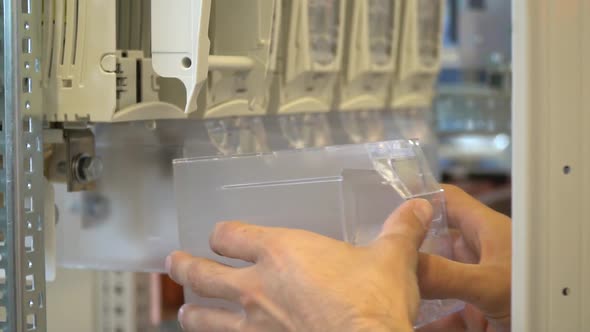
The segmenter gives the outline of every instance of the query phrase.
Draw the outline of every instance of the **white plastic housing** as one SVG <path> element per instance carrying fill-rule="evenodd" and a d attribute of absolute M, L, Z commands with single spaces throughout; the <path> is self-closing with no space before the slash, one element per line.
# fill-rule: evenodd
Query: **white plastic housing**
<path fill-rule="evenodd" d="M 391 89 L 391 85 L 397 68 L 399 42 L 401 34 L 401 0 L 355 0 L 348 2 L 346 40 L 346 53 L 344 57 L 345 71 L 341 78 L 340 110 L 381 109 L 387 106 Z"/>
<path fill-rule="evenodd" d="M 398 76 L 393 88 L 391 106 L 397 108 L 420 107 L 430 107 L 435 91 L 435 83 L 440 69 L 441 61 L 445 0 L 404 0 L 403 25 L 403 33 L 401 39 L 401 47 Z"/>

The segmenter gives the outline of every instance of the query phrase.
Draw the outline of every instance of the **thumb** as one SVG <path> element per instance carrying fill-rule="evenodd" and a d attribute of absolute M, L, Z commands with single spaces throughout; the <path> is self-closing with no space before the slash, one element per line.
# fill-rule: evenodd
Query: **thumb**
<path fill-rule="evenodd" d="M 378 238 L 378 241 L 383 238 L 387 238 L 393 236 L 401 236 L 410 240 L 415 250 L 419 249 L 426 235 L 432 221 L 433 215 L 433 207 L 427 200 L 421 199 L 415 199 L 406 202 L 399 207 L 385 222 L 381 233 Z"/>

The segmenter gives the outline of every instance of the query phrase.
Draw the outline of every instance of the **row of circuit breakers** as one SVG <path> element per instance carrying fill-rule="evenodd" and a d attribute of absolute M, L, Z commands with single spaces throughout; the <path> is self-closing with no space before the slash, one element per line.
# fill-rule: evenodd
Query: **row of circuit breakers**
<path fill-rule="evenodd" d="M 42 83 L 45 119 L 50 122 L 111 122 L 164 119 L 208 119 L 238 116 L 380 109 L 429 106 L 440 65 L 444 0 L 79 0 L 44 0 L 43 15 Z"/>

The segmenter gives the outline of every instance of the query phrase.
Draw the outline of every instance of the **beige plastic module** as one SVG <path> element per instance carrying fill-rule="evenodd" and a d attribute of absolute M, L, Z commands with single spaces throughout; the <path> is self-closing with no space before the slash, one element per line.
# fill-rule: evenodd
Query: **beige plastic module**
<path fill-rule="evenodd" d="M 167 119 L 208 118 L 266 114 L 271 80 L 267 77 L 271 59 L 275 54 L 270 51 L 274 24 L 280 22 L 280 17 L 275 12 L 275 0 L 243 0 L 238 2 L 226 0 L 178 0 L 172 5 L 166 0 L 44 0 L 44 16 L 43 81 L 45 104 L 45 116 L 48 122 L 89 123 Z"/>
<path fill-rule="evenodd" d="M 281 114 L 289 114 L 307 112 L 326 112 L 333 109 L 336 84 L 342 67 L 343 43 L 345 15 L 345 0 L 288 0 L 282 2 L 282 7 L 280 41 L 280 55 L 274 69 L 278 77 L 277 90 L 272 91 L 278 96 L 278 106 L 274 107 Z"/>
<path fill-rule="evenodd" d="M 275 11 L 275 0 L 214 0 L 212 4 L 209 34 L 211 41 L 211 49 L 209 59 L 209 74 L 207 82 L 205 104 L 201 109 L 205 112 L 197 112 L 199 118 L 217 118 L 231 116 L 243 116 L 264 115 L 267 110 L 271 80 L 269 69 L 269 64 L 275 53 L 271 54 L 272 34 L 280 20 Z"/>
<path fill-rule="evenodd" d="M 271 81 L 268 77 L 269 64 L 273 55 L 271 51 L 272 32 L 275 21 L 275 0 L 185 0 L 175 2 L 173 7 L 166 0 L 152 0 L 152 59 L 155 72 L 165 78 L 175 78 L 182 82 L 186 91 L 186 98 L 175 96 L 168 101 L 182 108 L 188 118 L 204 119 L 261 115 L 266 114 L 268 95 Z M 172 87 L 178 90 L 178 85 Z"/>
<path fill-rule="evenodd" d="M 345 111 L 353 110 L 382 109 L 387 107 L 392 84 L 397 68 L 399 41 L 401 34 L 401 18 L 402 0 L 355 0 L 348 2 L 346 34 L 346 53 L 344 57 L 345 69 L 341 81 L 340 105 L 339 109 Z"/>
<path fill-rule="evenodd" d="M 63 122 L 95 121 L 99 122 L 112 121 L 117 106 L 116 95 L 117 67 L 116 44 L 116 13 L 114 0 L 105 1 L 99 0 L 80 1 L 70 0 L 45 0 L 44 5 L 44 42 L 43 57 L 45 61 L 42 68 L 46 118 L 50 121 Z"/>
<path fill-rule="evenodd" d="M 403 31 L 401 39 L 401 45 L 398 76 L 393 88 L 391 106 L 395 108 L 430 107 L 435 93 L 435 83 L 439 73 L 441 64 L 442 42 L 445 4 L 444 0 L 404 0 L 403 22 Z"/>
<path fill-rule="evenodd" d="M 88 123 L 181 118 L 186 117 L 181 109 L 170 103 L 160 102 L 159 97 L 160 87 L 149 56 L 151 44 L 149 26 L 151 7 L 148 1 L 131 0 L 127 1 L 105 0 L 45 0 L 44 7 L 43 85 L 45 105 L 44 110 L 46 120 L 50 122 L 77 122 Z"/>

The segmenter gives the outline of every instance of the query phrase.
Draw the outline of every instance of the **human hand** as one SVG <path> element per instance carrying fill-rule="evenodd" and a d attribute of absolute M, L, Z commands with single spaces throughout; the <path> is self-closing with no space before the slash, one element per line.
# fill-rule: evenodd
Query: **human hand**
<path fill-rule="evenodd" d="M 448 221 L 453 237 L 453 247 L 455 262 L 436 256 L 420 254 L 418 274 L 420 287 L 423 298 L 452 298 L 462 300 L 469 303 L 463 311 L 422 328 L 418 332 L 465 332 L 510 332 L 511 314 L 511 219 L 483 205 L 460 189 L 453 186 L 444 186 L 447 204 Z"/>
<path fill-rule="evenodd" d="M 219 255 L 255 263 L 247 268 L 234 268 L 177 251 L 167 258 L 166 265 L 170 275 L 177 283 L 191 288 L 198 296 L 228 300 L 239 304 L 245 310 L 240 314 L 213 308 L 186 305 L 179 311 L 179 320 L 185 331 L 221 331 L 260 332 L 264 331 L 347 332 L 398 332 L 413 331 L 412 324 L 416 317 L 420 298 L 417 282 L 418 249 L 423 241 L 433 216 L 432 206 L 425 200 L 414 200 L 405 203 L 388 218 L 379 237 L 368 247 L 355 247 L 349 244 L 304 231 L 261 227 L 233 222 L 218 224 L 210 239 L 210 247 Z"/>

